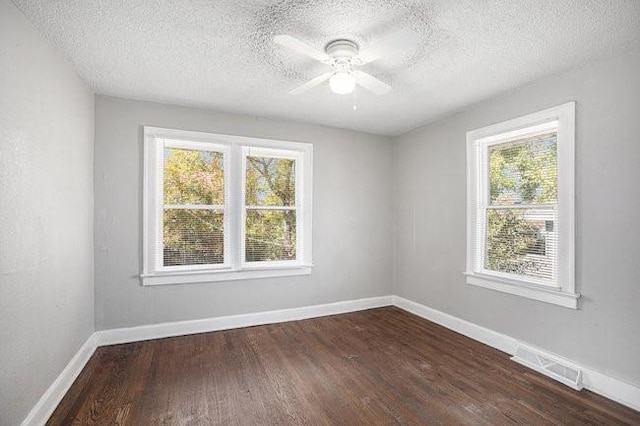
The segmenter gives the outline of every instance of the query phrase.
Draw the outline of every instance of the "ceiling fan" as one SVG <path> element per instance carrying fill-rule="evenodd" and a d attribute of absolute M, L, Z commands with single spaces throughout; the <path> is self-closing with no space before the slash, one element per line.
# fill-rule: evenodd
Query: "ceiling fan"
<path fill-rule="evenodd" d="M 357 84 L 377 95 L 384 95 L 392 89 L 390 85 L 357 68 L 374 61 L 384 56 L 388 56 L 410 47 L 417 40 L 417 34 L 405 28 L 388 36 L 373 46 L 361 51 L 357 43 L 348 39 L 338 39 L 330 41 L 325 47 L 324 52 L 314 48 L 300 40 L 288 35 L 278 35 L 274 37 L 274 42 L 290 49 L 319 61 L 331 67 L 331 70 L 290 91 L 294 95 L 301 94 L 329 80 L 329 85 L 332 92 L 338 94 L 347 94 L 352 92 Z"/>

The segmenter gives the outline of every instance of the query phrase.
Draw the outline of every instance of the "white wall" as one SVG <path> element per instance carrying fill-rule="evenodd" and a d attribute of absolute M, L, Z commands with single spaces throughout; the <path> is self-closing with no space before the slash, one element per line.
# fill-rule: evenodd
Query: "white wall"
<path fill-rule="evenodd" d="M 398 295 L 544 348 L 636 385 L 640 385 L 640 214 L 640 133 L 637 128 L 640 115 L 640 51 L 634 50 L 625 55 L 560 75 L 541 80 L 472 107 L 463 112 L 400 136 L 394 143 L 395 173 L 396 266 L 394 292 Z M 577 101 L 576 120 L 576 219 L 577 290 L 583 295 L 580 310 L 572 310 L 465 284 L 466 176 L 466 131 L 474 129 L 573 100 Z"/>
<path fill-rule="evenodd" d="M 20 423 L 88 337 L 94 331 L 93 300 L 93 165 L 94 97 L 66 62 L 49 47 L 23 15 L 7 0 L 0 0 L 0 361 L 0 425 L 12 425 Z"/>
<path fill-rule="evenodd" d="M 392 277 L 392 219 L 390 166 L 392 153 L 390 138 L 324 127 L 290 123 L 253 117 L 98 96 L 96 103 L 95 177 L 95 254 L 96 328 L 104 329 L 297 307 L 390 294 Z M 314 143 L 313 254 L 314 269 L 311 276 L 287 277 L 270 279 L 142 287 L 137 279 L 141 271 L 142 125 Z"/>

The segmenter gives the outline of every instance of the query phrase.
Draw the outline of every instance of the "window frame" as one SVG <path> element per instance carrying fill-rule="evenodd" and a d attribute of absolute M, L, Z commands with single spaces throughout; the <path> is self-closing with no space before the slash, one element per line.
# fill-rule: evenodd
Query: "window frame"
<path fill-rule="evenodd" d="M 295 193 L 295 204 L 292 210 L 296 210 L 296 253 L 304 253 L 304 239 L 297 236 L 304 234 L 305 219 L 304 214 L 304 210 L 305 199 L 302 186 L 297 184 L 304 178 L 303 168 L 304 154 L 298 151 L 249 146 L 242 146 L 242 223 L 246 223 L 247 211 L 250 209 L 259 210 L 263 207 L 262 210 L 266 210 L 274 207 L 264 206 L 246 206 L 246 165 L 247 157 L 262 157 L 284 159 L 290 159 L 295 161 L 295 180 L 296 184 Z M 266 261 L 258 262 L 247 262 L 245 256 L 240 263 L 242 269 L 252 269 L 264 267 L 283 267 L 294 266 L 299 262 L 295 260 Z M 241 246 L 240 253 L 246 253 L 246 226 L 242 226 L 240 242 Z M 276 206 L 283 210 L 288 209 L 286 206 Z M 303 212 L 303 215 L 297 215 L 299 211 Z"/>
<path fill-rule="evenodd" d="M 154 233 L 153 246 L 157 250 L 159 246 L 154 242 L 163 240 L 163 228 L 157 225 L 163 222 L 163 213 L 166 206 L 164 202 L 164 163 L 158 159 L 164 157 L 162 151 L 168 147 L 172 148 L 214 152 L 222 153 L 224 157 L 223 163 L 225 172 L 224 199 L 224 205 L 206 205 L 210 207 L 222 207 L 224 229 L 228 229 L 230 225 L 229 204 L 231 188 L 230 181 L 226 177 L 226 171 L 230 169 L 230 146 L 214 142 L 207 142 L 205 147 L 201 141 L 195 141 L 184 138 L 180 139 L 164 138 L 164 144 L 155 144 L 153 155 L 154 177 L 150 183 L 154 188 L 154 212 L 155 216 L 152 222 L 150 232 Z M 186 265 L 166 266 L 162 265 L 163 256 L 156 251 L 153 255 L 153 270 L 164 273 L 221 269 L 228 269 L 232 266 L 228 257 L 224 255 L 224 261 L 220 264 Z M 230 234 L 224 231 L 224 253 L 230 253 Z M 220 210 L 220 208 L 214 208 L 210 210 Z"/>
<path fill-rule="evenodd" d="M 143 256 L 141 279 L 142 285 L 156 285 L 206 282 L 304 275 L 310 275 L 312 267 L 312 162 L 313 144 L 295 142 L 143 126 L 144 159 L 143 178 Z M 224 262 L 220 264 L 175 266 L 167 267 L 162 264 L 162 216 L 164 208 L 163 183 L 164 155 L 165 141 L 169 141 L 170 145 L 180 148 L 222 152 L 224 156 L 225 195 L 224 202 Z M 246 154 L 250 147 L 255 152 L 264 152 L 280 158 L 292 158 L 296 160 L 296 212 L 296 251 L 297 259 L 289 261 L 245 262 L 244 246 L 246 214 L 245 206 Z"/>
<path fill-rule="evenodd" d="M 575 102 L 570 102 L 520 117 L 467 132 L 467 243 L 466 280 L 469 284 L 570 308 L 577 309 L 580 295 L 575 292 L 575 215 L 574 211 L 575 159 Z M 486 216 L 485 209 L 489 182 L 488 175 L 488 154 L 490 146 L 516 140 L 543 133 L 552 129 L 557 130 L 558 178 L 558 196 L 556 208 L 558 243 L 555 276 L 555 282 L 522 275 L 509 274 L 485 270 L 483 261 L 486 241 L 484 229 L 485 224 L 479 220 Z M 525 205 L 521 209 L 531 209 L 532 205 Z M 479 234 L 484 236 L 478 240 L 475 236 Z"/>

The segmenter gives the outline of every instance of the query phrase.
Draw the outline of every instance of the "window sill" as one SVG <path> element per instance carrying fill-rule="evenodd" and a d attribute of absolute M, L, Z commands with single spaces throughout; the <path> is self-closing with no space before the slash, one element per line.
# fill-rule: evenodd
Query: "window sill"
<path fill-rule="evenodd" d="M 312 266 L 295 266 L 293 267 L 250 269 L 246 269 L 235 271 L 230 270 L 208 271 L 162 272 L 164 273 L 144 274 L 140 275 L 142 286 L 201 283 L 206 282 L 227 281 L 268 278 L 292 276 L 311 275 Z"/>
<path fill-rule="evenodd" d="M 519 296 L 565 307 L 573 309 L 578 309 L 578 300 L 580 297 L 580 293 L 570 293 L 554 288 L 546 288 L 541 286 L 516 283 L 509 280 L 503 280 L 499 278 L 470 272 L 465 272 L 467 284 L 478 286 Z"/>

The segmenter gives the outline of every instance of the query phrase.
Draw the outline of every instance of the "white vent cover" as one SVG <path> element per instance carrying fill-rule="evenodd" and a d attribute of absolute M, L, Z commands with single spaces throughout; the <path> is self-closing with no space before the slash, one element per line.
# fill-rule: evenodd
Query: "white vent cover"
<path fill-rule="evenodd" d="M 529 367 L 574 389 L 579 390 L 583 389 L 582 380 L 582 370 L 565 360 L 557 356 L 529 346 L 519 343 L 514 355 L 511 359 L 520 364 Z"/>

